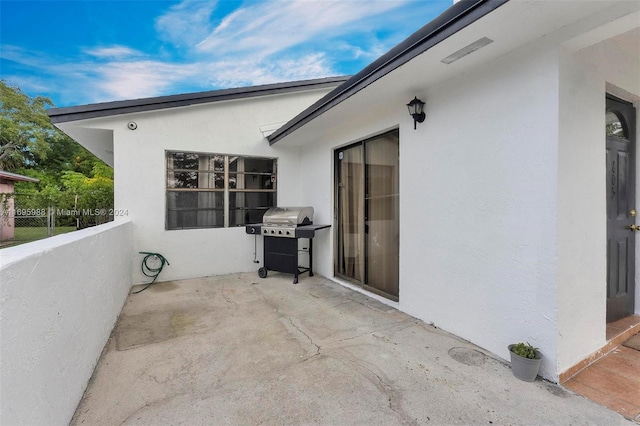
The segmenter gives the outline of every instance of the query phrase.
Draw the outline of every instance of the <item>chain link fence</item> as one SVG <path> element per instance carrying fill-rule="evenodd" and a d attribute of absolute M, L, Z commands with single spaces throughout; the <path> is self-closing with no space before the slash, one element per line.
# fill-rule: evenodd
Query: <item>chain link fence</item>
<path fill-rule="evenodd" d="M 0 197 L 0 248 L 12 246 L 45 238 L 108 222 L 113 220 L 113 209 L 80 209 L 58 208 L 54 205 L 49 205 L 42 196 L 29 194 L 10 194 L 2 193 Z M 79 201 L 76 196 L 75 204 Z"/>

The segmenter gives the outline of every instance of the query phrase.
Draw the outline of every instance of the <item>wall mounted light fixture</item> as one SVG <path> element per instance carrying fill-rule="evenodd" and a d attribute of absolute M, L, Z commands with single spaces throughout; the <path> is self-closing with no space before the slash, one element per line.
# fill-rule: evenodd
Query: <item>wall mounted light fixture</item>
<path fill-rule="evenodd" d="M 418 122 L 421 123 L 424 121 L 426 116 L 423 110 L 425 103 L 416 97 L 411 101 L 407 105 L 409 113 L 412 117 L 414 121 L 414 130 L 415 130 Z"/>

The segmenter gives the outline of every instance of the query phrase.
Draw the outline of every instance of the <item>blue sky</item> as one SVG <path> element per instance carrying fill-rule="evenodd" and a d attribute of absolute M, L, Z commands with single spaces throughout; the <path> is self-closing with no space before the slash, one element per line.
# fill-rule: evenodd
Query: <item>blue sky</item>
<path fill-rule="evenodd" d="M 224 0 L 52 1 L 0 0 L 0 78 L 19 87 L 30 96 L 46 95 L 59 107 L 117 100 L 140 98 L 322 77 L 354 74 L 452 5 L 452 0 L 266 0 L 238 1 Z"/>

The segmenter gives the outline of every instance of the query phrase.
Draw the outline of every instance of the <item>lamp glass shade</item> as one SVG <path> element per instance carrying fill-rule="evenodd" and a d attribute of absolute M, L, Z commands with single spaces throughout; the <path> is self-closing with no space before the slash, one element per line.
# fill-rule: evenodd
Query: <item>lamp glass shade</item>
<path fill-rule="evenodd" d="M 417 98 L 418 97 L 414 97 L 414 99 L 410 101 L 407 105 L 409 113 L 412 116 L 418 116 L 422 114 L 425 103 Z"/>

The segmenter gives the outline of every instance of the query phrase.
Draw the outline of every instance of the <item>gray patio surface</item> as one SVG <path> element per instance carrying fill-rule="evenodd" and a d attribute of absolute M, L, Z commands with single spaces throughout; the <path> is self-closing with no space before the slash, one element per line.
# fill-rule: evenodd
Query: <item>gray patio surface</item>
<path fill-rule="evenodd" d="M 463 424 L 529 425 L 533 424 L 600 425 L 633 424 L 618 414 L 546 381 L 523 382 L 513 377 L 508 365 L 470 343 L 324 278 L 301 276 L 299 285 L 292 285 L 291 276 L 272 273 L 265 279 L 258 278 L 255 272 L 155 284 L 139 295 L 130 295 L 71 424 L 80 425 L 219 425 L 324 424 L 328 425 Z"/>

